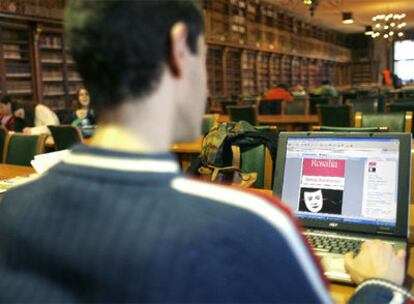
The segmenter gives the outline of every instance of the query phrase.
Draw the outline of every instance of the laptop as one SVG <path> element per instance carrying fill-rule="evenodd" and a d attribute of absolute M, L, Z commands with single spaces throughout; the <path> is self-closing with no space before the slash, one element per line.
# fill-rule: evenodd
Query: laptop
<path fill-rule="evenodd" d="M 411 133 L 352 133 L 308 132 L 285 132 L 280 134 L 279 140 L 273 193 L 279 196 L 291 209 L 303 224 L 306 234 L 316 253 L 320 258 L 326 275 L 330 280 L 351 283 L 351 279 L 344 269 L 344 254 L 349 251 L 358 252 L 361 242 L 371 239 L 380 239 L 393 245 L 395 250 L 406 249 L 408 240 L 411 163 Z"/>

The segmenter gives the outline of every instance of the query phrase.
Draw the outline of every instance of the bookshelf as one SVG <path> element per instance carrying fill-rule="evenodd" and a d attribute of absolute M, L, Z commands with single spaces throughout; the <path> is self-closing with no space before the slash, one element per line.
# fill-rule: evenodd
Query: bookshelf
<path fill-rule="evenodd" d="M 30 102 L 43 103 L 54 110 L 67 109 L 75 97 L 76 91 L 83 86 L 82 82 L 72 58 L 66 48 L 61 23 L 48 23 L 44 21 L 30 21 L 23 18 L 11 19 L 0 17 L 0 93 L 24 102 Z"/>
<path fill-rule="evenodd" d="M 345 47 L 345 35 L 316 26 L 289 13 L 270 1 L 262 0 L 204 0 L 204 10 L 206 29 L 205 35 L 209 48 L 222 47 L 222 52 L 215 54 L 215 61 L 224 63 L 222 70 L 211 68 L 212 63 L 208 63 L 209 82 L 210 94 L 220 94 L 218 96 L 229 96 L 238 94 L 249 95 L 261 94 L 265 88 L 273 87 L 282 82 L 289 86 L 299 83 L 305 86 L 314 86 L 319 85 L 322 75 L 316 74 L 322 71 L 327 75 L 338 75 L 337 79 L 346 83 L 349 78 L 340 64 L 350 65 L 351 59 L 351 50 Z M 218 85 L 221 78 L 222 86 Z"/>
<path fill-rule="evenodd" d="M 209 94 L 212 96 L 224 96 L 223 77 L 223 47 L 209 47 L 207 55 L 207 64 L 208 84 Z"/>
<path fill-rule="evenodd" d="M 300 78 L 299 83 L 306 88 L 309 86 L 309 80 L 308 82 L 309 76 L 308 59 L 304 58 L 301 58 L 300 61 L 300 69 L 299 67 L 300 74 Z"/>
<path fill-rule="evenodd" d="M 269 53 L 264 53 L 260 52 L 257 56 L 257 60 L 256 64 L 257 68 L 257 92 L 258 94 L 262 94 L 269 90 L 270 89 L 269 84 L 270 86 L 270 77 L 269 75 L 270 71 L 269 67 L 270 55 Z"/>
<path fill-rule="evenodd" d="M 300 59 L 297 57 L 293 57 L 291 63 L 292 74 L 291 77 L 291 86 L 293 86 L 301 82 L 301 72 Z"/>
<path fill-rule="evenodd" d="M 63 35 L 58 31 L 52 31 L 42 30 L 40 34 L 38 47 L 39 49 L 40 84 L 41 97 L 45 105 L 55 110 L 66 108 L 67 104 L 65 77 L 65 64 L 63 42 Z"/>
<path fill-rule="evenodd" d="M 227 48 L 224 53 L 224 60 L 225 64 L 224 73 L 225 95 L 230 96 L 237 96 L 241 95 L 241 76 L 240 78 L 241 72 L 241 52 L 239 49 Z"/>
<path fill-rule="evenodd" d="M 33 100 L 34 94 L 32 71 L 33 66 L 32 47 L 29 27 L 24 25 L 11 25 L 5 24 L 0 27 L 0 41 L 1 39 L 0 52 L 1 92 L 5 95 L 9 95 L 18 100 L 27 101 Z"/>
<path fill-rule="evenodd" d="M 378 69 L 377 65 L 373 62 L 360 62 L 356 63 L 351 64 L 351 83 L 354 84 L 370 83 L 378 81 L 377 80 L 375 76 L 379 74 L 375 71 Z"/>
<path fill-rule="evenodd" d="M 282 70 L 282 74 L 281 76 L 282 82 L 288 86 L 288 87 L 291 86 L 292 78 L 292 67 L 291 62 L 292 64 L 292 60 L 291 56 L 285 55 L 282 58 L 281 66 Z"/>
<path fill-rule="evenodd" d="M 255 95 L 257 91 L 256 88 L 256 52 L 248 50 L 244 50 L 241 55 L 241 69 L 242 75 L 241 73 L 242 83 L 242 95 Z"/>

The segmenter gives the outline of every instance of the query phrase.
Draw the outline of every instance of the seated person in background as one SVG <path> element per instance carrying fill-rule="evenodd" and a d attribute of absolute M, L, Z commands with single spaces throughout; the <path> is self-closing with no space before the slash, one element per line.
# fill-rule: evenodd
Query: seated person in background
<path fill-rule="evenodd" d="M 278 84 L 276 88 L 271 90 L 266 93 L 264 99 L 267 100 L 273 100 L 278 99 L 284 101 L 290 102 L 293 101 L 293 97 L 289 92 L 287 89 L 287 86 L 284 84 Z"/>
<path fill-rule="evenodd" d="M 67 121 L 65 121 L 65 124 L 71 124 L 79 127 L 92 126 L 96 124 L 94 110 L 90 108 L 90 101 L 89 92 L 85 88 L 81 88 L 77 93 L 77 98 L 76 105 L 77 109 L 73 112 Z"/>
<path fill-rule="evenodd" d="M 112 1 L 77 0 L 68 2 L 65 22 L 66 36 L 81 75 L 91 93 L 99 118 L 99 126 L 90 146 L 77 146 L 62 161 L 36 180 L 6 192 L 0 205 L 0 302 L 176 302 L 180 302 L 331 303 L 330 296 L 316 259 L 304 240 L 290 212 L 277 199 L 270 196 L 259 196 L 233 188 L 192 180 L 181 174 L 176 160 L 168 151 L 173 142 L 195 140 L 199 135 L 206 98 L 206 47 L 203 37 L 202 12 L 190 0 Z M 378 276 L 401 284 L 404 271 L 404 256 L 396 256 L 391 247 L 368 241 L 356 258 L 350 255 L 348 268 L 360 280 Z M 395 294 L 401 299 L 408 297 L 397 285 L 366 281 L 356 295 L 356 300 L 375 303 Z"/>
<path fill-rule="evenodd" d="M 297 84 L 291 88 L 290 93 L 295 97 L 302 97 L 307 96 L 307 92 L 306 91 L 302 85 L 298 83 L 299 84 Z"/>
<path fill-rule="evenodd" d="M 51 109 L 46 106 L 42 104 L 25 104 L 13 101 L 11 105 L 12 110 L 15 121 L 15 125 L 14 130 L 17 132 L 22 132 L 25 134 L 43 134 L 41 133 L 49 134 L 50 132 L 47 126 L 50 125 L 59 125 L 59 120 L 57 116 Z"/>
<path fill-rule="evenodd" d="M 15 121 L 11 108 L 12 101 L 11 97 L 7 96 L 4 96 L 0 101 L 0 125 L 4 127 L 8 130 L 14 130 L 14 125 Z"/>
<path fill-rule="evenodd" d="M 331 80 L 324 80 L 323 82 L 322 80 L 322 85 L 314 90 L 314 94 L 323 96 L 336 97 L 338 96 L 338 93 L 336 89 L 332 85 L 330 81 Z"/>

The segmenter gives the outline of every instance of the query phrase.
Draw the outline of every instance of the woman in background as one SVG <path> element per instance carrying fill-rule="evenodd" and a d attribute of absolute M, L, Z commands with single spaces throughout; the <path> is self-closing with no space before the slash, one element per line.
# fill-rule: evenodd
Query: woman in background
<path fill-rule="evenodd" d="M 90 99 L 88 91 L 84 87 L 78 91 L 77 96 L 77 108 L 66 122 L 66 123 L 74 125 L 79 127 L 92 126 L 96 124 L 96 121 L 94 111 L 90 107 Z"/>

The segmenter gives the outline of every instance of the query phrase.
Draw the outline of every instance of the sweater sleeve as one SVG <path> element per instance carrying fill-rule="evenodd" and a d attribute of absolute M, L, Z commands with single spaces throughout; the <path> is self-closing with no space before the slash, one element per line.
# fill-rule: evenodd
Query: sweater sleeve
<path fill-rule="evenodd" d="M 35 110 L 35 114 L 34 127 L 30 128 L 30 134 L 50 134 L 50 132 L 47 126 L 50 125 L 59 125 L 59 120 L 57 116 L 51 109 L 44 105 L 40 104 L 36 106 Z"/>
<path fill-rule="evenodd" d="M 41 126 L 54 125 L 59 125 L 59 120 L 56 114 L 49 108 L 44 105 L 40 104 L 36 106 L 35 111 L 35 127 Z"/>

